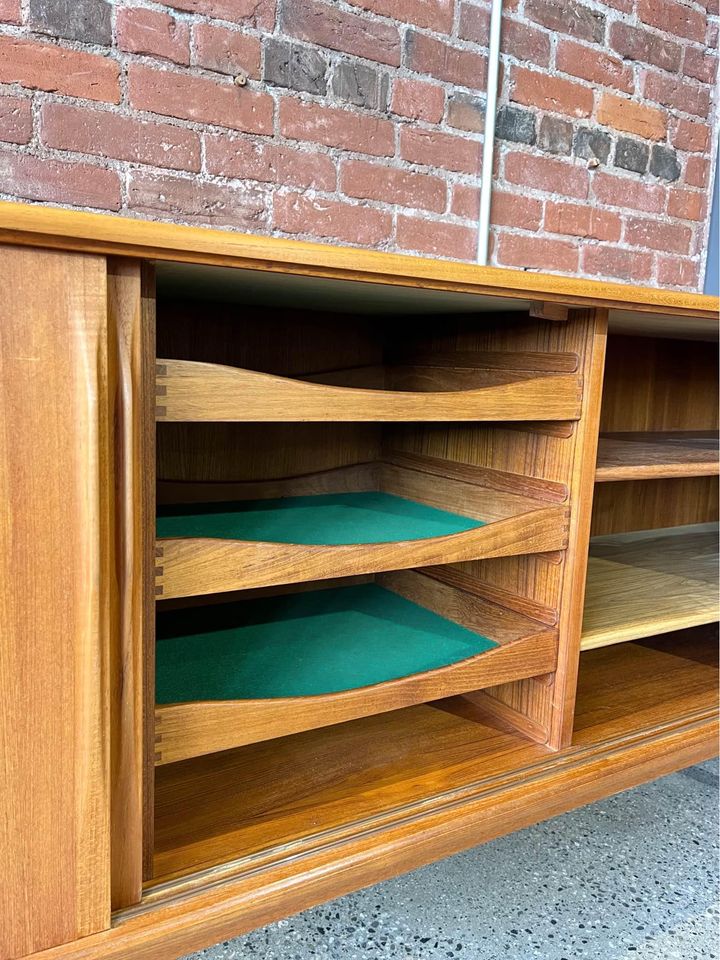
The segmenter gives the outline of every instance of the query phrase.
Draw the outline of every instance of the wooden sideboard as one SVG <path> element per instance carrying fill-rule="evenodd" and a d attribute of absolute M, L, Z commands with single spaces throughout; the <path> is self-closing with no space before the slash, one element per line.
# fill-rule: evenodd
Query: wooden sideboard
<path fill-rule="evenodd" d="M 170 960 L 316 904 L 710 757 L 717 752 L 717 299 L 702 296 L 0 202 L 4 294 L 0 306 L 0 557 L 0 735 L 2 758 L 0 960 Z"/>

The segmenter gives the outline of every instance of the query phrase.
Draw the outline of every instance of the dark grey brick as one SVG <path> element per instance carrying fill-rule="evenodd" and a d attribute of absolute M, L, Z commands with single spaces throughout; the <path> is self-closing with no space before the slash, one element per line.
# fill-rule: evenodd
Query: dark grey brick
<path fill-rule="evenodd" d="M 610 153 L 612 141 L 609 135 L 601 131 L 588 127 L 581 127 L 576 132 L 574 142 L 574 154 L 578 157 L 590 160 L 595 160 L 601 163 L 606 163 Z"/>
<path fill-rule="evenodd" d="M 678 179 L 681 173 L 681 169 L 676 152 L 672 149 L 659 144 L 654 144 L 651 151 L 650 164 L 650 172 L 657 177 L 670 181 L 674 181 Z"/>
<path fill-rule="evenodd" d="M 639 173 L 646 173 L 650 154 L 649 148 L 647 144 L 630 138 L 620 137 L 617 142 L 615 157 L 615 166 L 624 169 Z"/>
<path fill-rule="evenodd" d="M 528 144 L 534 144 L 536 139 L 535 120 L 535 115 L 529 111 L 509 106 L 502 106 L 498 112 L 496 123 L 496 135 L 498 139 Z"/>
<path fill-rule="evenodd" d="M 485 123 L 485 101 L 477 97 L 463 93 L 453 93 L 450 98 L 448 106 L 448 115 L 447 120 L 449 125 L 455 128 L 473 132 L 483 132 Z"/>
<path fill-rule="evenodd" d="M 111 5 L 105 0 L 29 0 L 28 17 L 28 24 L 33 30 L 62 38 L 103 45 L 110 45 L 112 38 L 111 15 Z"/>
<path fill-rule="evenodd" d="M 373 68 L 354 60 L 342 60 L 337 65 L 332 76 L 332 90 L 337 97 L 359 106 L 374 110 L 387 111 L 388 89 L 388 77 L 386 73 L 381 73 Z"/>
<path fill-rule="evenodd" d="M 327 60 L 314 49 L 282 40 L 268 38 L 265 42 L 264 80 L 271 84 L 309 93 L 324 95 L 327 91 Z"/>
<path fill-rule="evenodd" d="M 538 146 L 544 151 L 555 154 L 569 155 L 572 149 L 573 133 L 572 123 L 555 117 L 544 116 L 540 123 L 537 141 Z"/>

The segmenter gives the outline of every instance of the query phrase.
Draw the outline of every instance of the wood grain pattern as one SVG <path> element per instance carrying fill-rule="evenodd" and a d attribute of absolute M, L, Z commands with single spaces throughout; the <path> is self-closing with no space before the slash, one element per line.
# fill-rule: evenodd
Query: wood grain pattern
<path fill-rule="evenodd" d="M 113 605 L 110 416 L 106 318 L 106 268 L 102 257 L 7 247 L 2 250 L 5 289 L 0 306 L 0 493 L 5 515 L 0 527 L 0 755 L 2 759 L 0 781 L 0 957 L 15 958 L 100 931 L 110 924 L 109 721 L 108 659 Z"/>
<path fill-rule="evenodd" d="M 145 704 L 152 673 L 154 637 L 154 497 L 153 476 L 146 466 L 154 460 L 154 419 L 153 380 L 146 377 L 154 368 L 152 305 L 152 280 L 147 268 L 135 260 L 108 260 L 108 317 L 114 411 L 115 487 L 117 492 L 115 514 L 118 593 L 117 626 L 110 662 L 111 717 L 112 905 L 114 910 L 138 902 L 142 891 L 144 852 L 152 851 L 152 784 L 146 768 L 147 743 L 153 732 L 148 730 Z"/>
<path fill-rule="evenodd" d="M 0 239 L 14 243 L 169 261 L 251 268 L 271 272 L 312 276 L 489 295 L 527 301 L 557 302 L 584 307 L 599 305 L 643 312 L 670 312 L 680 317 L 706 318 L 709 332 L 717 329 L 718 299 L 696 294 L 491 267 L 276 238 L 245 235 L 236 232 L 184 226 L 9 202 L 0 202 Z"/>
<path fill-rule="evenodd" d="M 481 688 L 485 685 L 551 671 L 555 668 L 557 640 L 554 630 L 535 625 L 535 632 L 453 665 L 368 687 L 325 695 L 257 700 L 182 703 L 156 707 L 156 763 L 160 765 L 308 730 L 394 710 L 403 707 Z M 486 605 L 485 634 L 493 636 L 492 605 Z"/>
<path fill-rule="evenodd" d="M 717 669 L 695 653 L 684 659 L 685 637 L 673 650 L 657 651 L 631 643 L 583 654 L 577 701 L 577 727 L 573 745 L 556 753 L 488 723 L 470 721 L 431 706 L 422 706 L 159 768 L 156 877 L 141 907 L 121 913 L 111 930 L 38 955 L 37 960 L 169 960 L 248 931 L 324 901 L 521 828 L 717 754 Z"/>
<path fill-rule="evenodd" d="M 554 629 L 443 582 L 414 572 L 395 572 L 381 575 L 376 579 L 381 586 L 495 641 L 500 646 L 455 664 L 376 685 L 327 695 L 256 700 L 179 703 L 156 707 L 156 762 L 160 765 L 199 755 L 375 714 L 513 679 L 546 673 L 554 669 L 556 661 L 557 635 Z"/>
<path fill-rule="evenodd" d="M 717 475 L 720 469 L 720 455 L 717 432 L 707 431 L 670 431 L 666 432 L 629 432 L 600 435 L 595 480 L 599 482 L 638 479 L 708 476 Z"/>
<path fill-rule="evenodd" d="M 582 649 L 588 649 L 671 632 L 683 628 L 717 621 L 720 617 L 720 597 L 718 591 L 718 532 L 713 524 L 603 537 L 591 540 L 582 641 Z"/>
<path fill-rule="evenodd" d="M 387 543 L 352 544 L 332 546 L 258 542 L 204 538 L 161 538 L 157 548 L 156 597 L 171 598 L 370 573 L 518 553 L 538 552 L 563 548 L 567 542 L 568 510 L 560 505 L 533 509 L 529 503 L 526 512 L 467 531 L 444 536 Z"/>
<path fill-rule="evenodd" d="M 591 534 L 595 536 L 716 521 L 718 520 L 720 503 L 718 477 L 692 477 L 618 481 L 611 483 L 597 484 L 594 493 Z"/>
<path fill-rule="evenodd" d="M 181 360 L 160 359 L 157 364 L 157 421 L 337 421 L 512 420 L 547 419 L 571 420 L 578 418 L 580 405 L 580 385 L 576 374 L 561 374 L 534 377 L 475 389 L 448 390 L 435 392 L 398 390 L 369 390 L 305 382 L 223 365 Z"/>

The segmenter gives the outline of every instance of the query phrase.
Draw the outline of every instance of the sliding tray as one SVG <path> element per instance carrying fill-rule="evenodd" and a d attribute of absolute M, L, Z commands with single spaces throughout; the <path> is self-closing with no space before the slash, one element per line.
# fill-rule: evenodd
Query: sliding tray
<path fill-rule="evenodd" d="M 553 671 L 557 660 L 557 631 L 440 582 L 423 573 L 405 572 L 383 575 L 378 581 L 166 613 L 159 617 L 156 659 L 156 761 L 159 765 L 264 740 Z"/>
<path fill-rule="evenodd" d="M 487 558 L 564 549 L 568 540 L 568 508 L 560 502 L 568 495 L 563 485 L 526 479 L 532 493 L 556 499 L 550 502 L 497 489 L 510 475 L 429 458 L 396 455 L 388 461 L 362 464 L 283 480 L 232 484 L 160 484 L 160 499 L 175 502 L 159 506 L 156 552 L 156 595 L 166 599 Z"/>
<path fill-rule="evenodd" d="M 441 356 L 422 365 L 381 368 L 360 368 L 296 379 L 225 365 L 177 359 L 160 359 L 156 365 L 157 421 L 475 421 L 572 420 L 579 419 L 582 387 L 576 354 L 487 353 Z"/>

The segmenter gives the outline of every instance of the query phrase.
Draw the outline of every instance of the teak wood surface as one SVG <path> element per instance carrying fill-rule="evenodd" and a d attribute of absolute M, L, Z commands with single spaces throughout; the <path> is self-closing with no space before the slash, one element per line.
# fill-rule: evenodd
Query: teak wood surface
<path fill-rule="evenodd" d="M 16 958 L 98 932 L 110 925 L 110 776 L 108 658 L 111 635 L 117 630 L 113 550 L 112 468 L 105 258 L 3 246 L 1 253 L 5 287 L 0 304 L 0 499 L 3 505 L 0 543 L 0 958 Z"/>
<path fill-rule="evenodd" d="M 625 432 L 600 435 L 595 482 L 705 476 L 716 476 L 720 470 L 720 454 L 717 431 L 668 431 L 664 432 Z"/>
<path fill-rule="evenodd" d="M 708 340 L 717 334 L 717 298 L 83 213 L 0 201 L 6 295 L 0 310 L 0 417 L 4 421 L 0 482 L 10 521 L 0 531 L 8 567 L 0 582 L 4 837 L 1 844 L 0 960 L 170 960 L 307 907 L 709 757 L 717 752 L 717 674 L 707 637 L 694 632 L 579 653 L 591 504 L 593 533 L 610 534 L 717 519 L 717 476 L 682 473 L 594 484 L 598 429 L 610 434 L 717 431 L 717 373 Z M 409 572 L 377 573 L 379 581 L 470 626 L 497 610 L 501 624 L 529 624 L 498 647 L 496 681 L 517 652 L 532 652 L 534 667 L 513 661 L 513 679 L 488 687 L 478 673 L 469 692 L 429 705 L 397 707 L 462 688 L 417 677 L 376 715 L 294 734 L 155 768 L 152 577 L 155 476 L 154 293 L 147 266 L 154 259 L 161 269 L 202 270 L 263 275 L 293 291 L 303 284 L 312 309 L 244 310 L 241 338 L 235 309 L 215 328 L 221 305 L 191 304 L 184 318 L 179 287 L 173 304 L 160 302 L 159 343 L 168 362 L 230 369 L 308 395 L 366 397 L 373 414 L 407 394 L 414 420 L 424 404 L 465 402 L 474 389 L 505 419 L 514 405 L 520 421 L 328 422 L 194 422 L 158 422 L 157 475 L 175 485 L 254 483 L 266 490 L 291 478 L 386 461 L 401 472 L 428 471 L 441 506 L 451 490 L 437 464 L 452 462 L 456 496 L 473 482 L 498 493 L 497 503 L 529 500 L 571 516 L 566 548 L 453 562 Z M 383 343 L 377 336 L 394 303 L 402 303 L 413 337 Z M 575 385 L 574 412 L 538 410 L 550 383 Z M 378 324 L 336 307 L 343 297 L 384 307 Z M 663 575 L 640 544 L 630 566 L 651 577 Z M 412 304 L 434 297 L 437 313 L 415 320 Z M 672 601 L 664 627 L 693 621 Z M 314 311 L 327 292 L 335 298 L 335 314 Z M 574 685 L 579 658 L 583 664 L 577 704 Z M 303 582 L 267 590 L 306 589 Z"/>
<path fill-rule="evenodd" d="M 298 381 L 253 371 L 192 361 L 159 359 L 157 369 L 157 421 L 376 421 L 549 420 L 573 420 L 579 416 L 581 389 L 577 374 L 542 375 L 475 389 L 424 391 L 365 389 Z"/>

